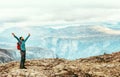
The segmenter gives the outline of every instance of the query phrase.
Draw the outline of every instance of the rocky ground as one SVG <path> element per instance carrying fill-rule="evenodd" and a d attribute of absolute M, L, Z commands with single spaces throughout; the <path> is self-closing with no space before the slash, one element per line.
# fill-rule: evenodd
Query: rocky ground
<path fill-rule="evenodd" d="M 26 61 L 26 62 L 25 66 L 26 64 L 27 69 L 19 69 L 19 62 L 11 62 L 4 64 L 0 64 L 0 77 L 120 77 L 120 52 L 117 52 L 112 54 L 107 54 L 99 56 L 98 56 L 87 58 L 75 60 L 72 61 L 63 59 L 50 59 L 34 60 L 30 60 Z"/>

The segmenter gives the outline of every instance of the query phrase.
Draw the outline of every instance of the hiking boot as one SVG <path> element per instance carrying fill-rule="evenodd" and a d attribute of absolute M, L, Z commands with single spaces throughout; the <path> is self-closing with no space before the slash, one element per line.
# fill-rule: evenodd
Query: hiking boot
<path fill-rule="evenodd" d="M 23 69 L 28 69 L 25 67 L 23 67 Z"/>
<path fill-rule="evenodd" d="M 20 67 L 20 69 L 25 69 L 22 67 Z"/>

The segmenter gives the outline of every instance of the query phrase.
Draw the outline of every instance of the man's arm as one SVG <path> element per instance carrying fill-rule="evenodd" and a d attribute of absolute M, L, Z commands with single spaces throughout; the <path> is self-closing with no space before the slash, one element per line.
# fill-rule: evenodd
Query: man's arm
<path fill-rule="evenodd" d="M 29 33 L 25 40 L 25 43 L 30 36 L 30 33 Z"/>
<path fill-rule="evenodd" d="M 20 42 L 21 42 L 19 38 L 13 33 L 11 34 Z"/>

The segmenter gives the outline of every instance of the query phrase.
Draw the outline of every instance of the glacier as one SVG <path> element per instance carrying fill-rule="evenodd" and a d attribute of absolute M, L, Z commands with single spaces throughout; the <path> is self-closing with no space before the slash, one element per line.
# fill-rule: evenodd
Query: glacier
<path fill-rule="evenodd" d="M 99 55 L 113 53 L 111 52 L 116 52 L 120 50 L 120 34 L 116 34 L 112 33 L 112 29 L 114 31 L 119 31 L 120 29 L 107 23 L 106 25 L 104 22 L 104 25 L 105 26 L 97 26 L 99 27 L 92 25 L 82 25 L 78 24 L 77 26 L 71 25 L 70 25 L 66 27 L 59 28 L 55 28 L 53 25 L 52 27 L 46 26 L 39 26 L 21 27 L 15 27 L 9 28 L 5 30 L 0 33 L 0 48 L 2 48 L 8 50 L 11 54 L 12 59 L 17 60 L 21 59 L 20 58 L 20 54 L 18 50 L 16 48 L 16 42 L 17 42 L 15 38 L 11 36 L 12 31 L 13 32 L 19 37 L 21 37 L 18 35 L 21 35 L 25 37 L 27 36 L 27 33 L 31 33 L 31 37 L 30 38 L 27 42 L 26 44 L 27 48 L 27 59 L 31 59 L 50 58 L 63 58 L 72 60 L 82 58 Z M 111 33 L 109 34 L 106 33 L 106 31 L 99 30 L 100 27 L 101 27 L 106 30 L 106 29 L 111 30 Z M 99 24 L 102 25 L 103 25 L 103 24 Z"/>

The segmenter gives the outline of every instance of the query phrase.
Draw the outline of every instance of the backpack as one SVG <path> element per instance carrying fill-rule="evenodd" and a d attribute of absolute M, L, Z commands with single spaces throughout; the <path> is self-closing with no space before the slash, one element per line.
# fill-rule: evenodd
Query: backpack
<path fill-rule="evenodd" d="M 21 50 L 20 44 L 22 43 L 17 42 L 17 49 L 20 50 Z"/>

